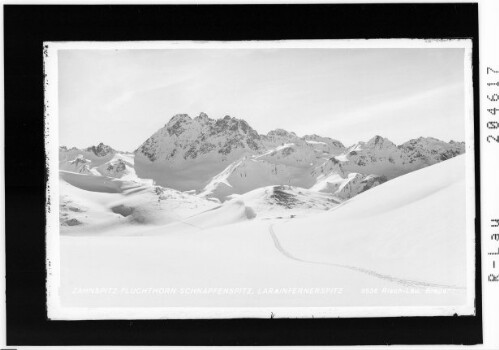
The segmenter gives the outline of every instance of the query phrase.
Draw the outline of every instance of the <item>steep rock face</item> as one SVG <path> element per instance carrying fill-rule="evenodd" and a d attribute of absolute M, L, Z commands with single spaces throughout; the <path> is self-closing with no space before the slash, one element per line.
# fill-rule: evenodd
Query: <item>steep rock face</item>
<path fill-rule="evenodd" d="M 100 166 L 98 170 L 102 175 L 110 177 L 120 178 L 130 172 L 129 167 L 123 159 L 116 159 L 111 161 Z"/>
<path fill-rule="evenodd" d="M 115 150 L 109 146 L 104 144 L 101 142 L 96 146 L 92 146 L 85 149 L 85 151 L 93 153 L 95 156 L 100 157 L 105 157 L 111 154 L 115 154 Z"/>
<path fill-rule="evenodd" d="M 202 112 L 198 117 L 193 119 L 187 115 L 181 114 L 175 116 L 161 129 L 144 142 L 135 152 L 136 171 L 139 177 L 153 178 L 159 185 L 176 188 L 183 190 L 199 190 L 209 182 L 211 178 L 228 166 L 227 165 L 244 156 L 258 154 L 264 152 L 265 148 L 260 139 L 260 135 L 243 120 L 228 116 L 220 119 L 212 119 Z"/>
<path fill-rule="evenodd" d="M 420 138 L 409 141 L 399 146 L 387 139 L 379 136 L 375 136 L 366 143 L 361 142 L 349 148 L 345 154 L 347 161 L 343 166 L 346 171 L 367 174 L 372 174 L 383 175 L 390 179 L 407 173 L 442 161 L 463 153 L 465 150 L 464 143 L 456 142 L 451 142 L 447 143 L 433 138 Z"/>
<path fill-rule="evenodd" d="M 360 142 L 348 148 L 345 155 L 347 160 L 343 165 L 346 171 L 367 174 L 381 174 L 392 178 L 401 175 L 406 171 L 410 171 L 408 167 L 404 167 L 402 154 L 394 143 L 387 139 L 380 136 L 375 136 L 367 142 Z"/>
<path fill-rule="evenodd" d="M 246 121 L 228 116 L 216 120 L 210 119 L 206 114 L 202 113 L 194 119 L 185 114 L 175 115 L 163 128 L 159 130 L 143 143 L 135 152 L 136 157 L 155 163 L 168 162 L 179 162 L 201 158 L 209 154 L 216 154 L 221 160 L 230 158 L 233 153 L 256 153 L 264 149 L 257 132 L 250 127 Z"/>
<path fill-rule="evenodd" d="M 452 158 L 465 152 L 465 146 L 464 142 L 460 142 L 450 141 L 449 143 L 430 137 L 420 137 L 420 138 L 407 141 L 398 147 L 402 151 L 407 162 L 412 163 L 416 162 L 425 163 L 429 165 Z"/>

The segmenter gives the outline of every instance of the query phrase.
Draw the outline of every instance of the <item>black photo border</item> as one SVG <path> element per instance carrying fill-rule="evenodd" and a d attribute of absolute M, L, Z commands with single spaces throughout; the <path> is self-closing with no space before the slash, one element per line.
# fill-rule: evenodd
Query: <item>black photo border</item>
<path fill-rule="evenodd" d="M 373 345 L 396 344 L 482 344 L 482 316 L 480 246 L 480 169 L 479 134 L 478 5 L 474 3 L 419 4 L 207 5 L 4 5 L 5 147 L 7 345 L 16 345 Z M 46 314 L 45 223 L 45 190 L 47 174 L 44 145 L 43 41 L 124 41 L 147 40 L 268 40 L 291 39 L 350 39 L 355 38 L 471 38 L 473 45 L 473 63 L 476 203 L 476 301 L 476 316 L 319 319 L 244 319 L 222 320 L 145 320 L 49 321 Z"/>

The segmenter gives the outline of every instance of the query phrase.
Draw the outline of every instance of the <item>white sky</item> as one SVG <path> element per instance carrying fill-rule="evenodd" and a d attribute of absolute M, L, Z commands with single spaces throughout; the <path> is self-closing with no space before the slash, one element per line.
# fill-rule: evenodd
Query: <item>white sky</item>
<path fill-rule="evenodd" d="M 244 119 L 261 134 L 280 127 L 301 135 L 313 133 L 338 139 L 347 145 L 366 140 L 377 134 L 388 138 L 397 144 L 421 136 L 431 136 L 444 140 L 464 140 L 465 111 L 464 106 L 464 49 L 408 49 L 173 49 L 151 50 L 59 50 L 59 137 L 61 145 L 83 147 L 103 142 L 117 149 L 132 151 L 179 112 L 195 117 L 202 111 L 214 119 L 228 115 Z"/>

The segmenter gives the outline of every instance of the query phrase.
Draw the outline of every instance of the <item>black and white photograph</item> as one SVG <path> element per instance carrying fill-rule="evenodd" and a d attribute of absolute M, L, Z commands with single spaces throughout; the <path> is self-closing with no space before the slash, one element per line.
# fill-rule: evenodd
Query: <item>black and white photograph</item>
<path fill-rule="evenodd" d="M 499 73 L 495 18 L 499 4 L 494 1 L 423 3 L 367 3 L 360 1 L 307 3 L 195 2 L 180 0 L 174 3 L 100 3 L 23 5 L 14 3 L 2 5 L 4 104 L 0 181 L 5 183 L 4 215 L 0 215 L 4 253 L 0 299 L 6 313 L 0 315 L 0 347 L 20 349 L 41 346 L 88 349 L 96 347 L 265 346 L 389 347 L 398 349 L 431 346 L 491 349 L 499 343 L 497 331 L 499 218 L 497 208 Z"/>
<path fill-rule="evenodd" d="M 301 317 L 345 317 L 474 315 L 474 217 L 473 128 L 471 70 L 471 40 L 392 40 L 334 40 L 233 42 L 45 43 L 46 142 L 49 177 L 47 216 L 48 311 L 50 319 Z"/>

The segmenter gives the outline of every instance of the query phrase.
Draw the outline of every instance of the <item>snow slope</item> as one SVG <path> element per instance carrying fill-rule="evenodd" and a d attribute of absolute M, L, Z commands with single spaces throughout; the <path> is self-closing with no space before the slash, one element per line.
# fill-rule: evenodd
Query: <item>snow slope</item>
<path fill-rule="evenodd" d="M 208 228 L 190 227 L 182 231 L 168 232 L 168 226 L 143 236 L 119 237 L 106 236 L 90 237 L 61 236 L 61 296 L 64 306 L 95 307 L 159 307 L 163 306 L 210 307 L 271 307 L 318 306 L 323 307 L 352 306 L 361 307 L 384 306 L 442 306 L 459 304 L 464 299 L 463 290 L 454 290 L 449 293 L 426 294 L 427 286 L 415 284 L 410 291 L 406 291 L 406 284 L 359 271 L 328 265 L 311 264 L 291 258 L 281 252 L 269 232 L 269 223 L 261 220 L 244 220 L 236 224 Z M 367 298 L 361 291 L 366 288 L 386 289 L 388 293 L 380 293 Z M 91 289 L 114 288 L 118 291 L 113 294 L 74 291 Z M 175 289 L 172 294 L 155 293 L 149 289 Z M 220 293 L 205 291 L 211 288 L 233 290 L 235 292 Z M 250 293 L 239 293 L 235 290 L 245 288 Z M 300 293 L 299 288 L 313 291 Z M 199 292 L 187 292 L 198 288 Z M 278 317 L 280 310 L 274 310 Z"/>
<path fill-rule="evenodd" d="M 316 151 L 309 143 L 326 143 L 317 141 L 303 141 L 293 134 L 288 133 L 283 130 L 270 132 L 265 144 L 278 144 L 283 141 L 294 141 L 289 143 L 282 143 L 261 154 L 243 158 L 234 162 L 218 174 L 214 176 L 201 192 L 202 196 L 213 197 L 222 201 L 232 194 L 242 194 L 260 188 L 268 186 L 278 186 L 287 185 L 300 187 L 305 189 L 310 188 L 314 191 L 321 191 L 326 192 L 329 187 L 325 184 L 321 186 L 316 185 L 321 181 L 320 176 L 324 174 L 324 156 L 321 151 L 319 156 Z M 322 164 L 321 175 L 314 168 Z M 344 198 L 343 192 L 337 193 L 338 197 Z M 344 173 L 342 178 L 347 179 Z"/>
<path fill-rule="evenodd" d="M 466 279 L 465 222 L 466 214 L 465 197 L 465 156 L 458 157 L 395 179 L 361 194 L 326 213 L 303 219 L 275 225 L 274 230 L 283 248 L 290 254 L 305 261 L 309 261 L 354 266 L 390 276 L 425 281 L 429 283 L 459 287 L 464 287 Z"/>
<path fill-rule="evenodd" d="M 313 185 L 315 181 L 309 169 L 299 165 L 294 165 L 276 160 L 272 161 L 263 159 L 258 156 L 250 158 L 246 157 L 231 164 L 220 173 L 213 177 L 200 194 L 207 197 L 213 197 L 223 201 L 233 194 L 243 194 L 258 188 L 275 185 L 289 185 L 307 188 Z"/>
<path fill-rule="evenodd" d="M 202 113 L 197 118 L 177 114 L 132 154 L 117 151 L 103 144 L 82 149 L 60 147 L 61 297 L 64 305 L 82 307 L 107 306 L 272 306 L 358 306 L 442 306 L 463 304 L 466 296 L 464 155 L 464 143 L 426 138 L 415 139 L 398 146 L 379 136 L 346 148 L 337 140 L 315 135 L 301 137 L 280 128 L 261 136 L 242 119 L 227 117 L 215 120 Z M 191 294 L 160 295 L 126 293 L 107 295 L 74 292 L 75 290 L 101 287 L 134 288 L 250 288 L 251 294 Z M 297 287 L 341 289 L 341 293 L 286 294 L 264 292 L 270 289 Z M 366 296 L 365 289 L 385 290 L 389 292 Z M 428 287 L 442 292 L 428 293 Z"/>
<path fill-rule="evenodd" d="M 290 218 L 313 215 L 330 209 L 338 205 L 340 201 L 331 195 L 317 192 L 298 187 L 281 185 L 282 186 L 271 186 L 259 188 L 241 195 L 234 195 L 230 198 L 238 198 L 257 213 L 259 219 L 284 218 Z"/>
<path fill-rule="evenodd" d="M 345 168 L 345 164 L 348 164 L 348 160 L 343 159 L 341 156 L 336 156 L 330 158 L 321 165 L 315 168 L 311 173 L 316 180 L 315 184 L 309 190 L 333 194 L 336 198 L 345 199 L 351 198 L 358 194 L 387 181 L 386 177 L 372 174 L 366 175 L 354 172 L 348 172 Z"/>
<path fill-rule="evenodd" d="M 61 233 L 71 235 L 139 235 L 146 227 L 161 225 L 179 221 L 217 206 L 219 204 L 194 195 L 181 192 L 167 188 L 102 176 L 87 175 L 76 173 L 60 171 L 60 211 Z"/>
<path fill-rule="evenodd" d="M 143 235 L 117 237 L 110 235 L 79 236 L 75 235 L 61 235 L 61 296 L 64 306 L 88 307 L 117 306 L 135 307 L 186 306 L 244 307 L 315 306 L 325 307 L 354 306 L 360 307 L 441 306 L 461 305 L 465 302 L 465 255 L 464 157 L 461 156 L 395 179 L 321 213 L 302 218 L 262 220 L 254 216 L 262 199 L 262 189 L 232 199 L 219 206 L 165 225 L 143 227 Z M 299 288 L 340 289 L 340 293 L 323 293 L 275 292 Z M 204 292 L 208 288 L 246 288 L 251 292 L 223 294 Z M 98 294 L 83 291 L 106 287 L 117 289 L 114 294 Z M 146 292 L 155 288 L 173 288 L 173 294 Z M 376 294 L 366 295 L 364 290 L 379 290 Z M 103 197 L 97 200 L 104 204 L 108 199 Z M 301 189 L 285 188 L 292 193 Z M 198 289 L 199 293 L 182 293 Z M 145 292 L 132 293 L 137 289 Z"/>

